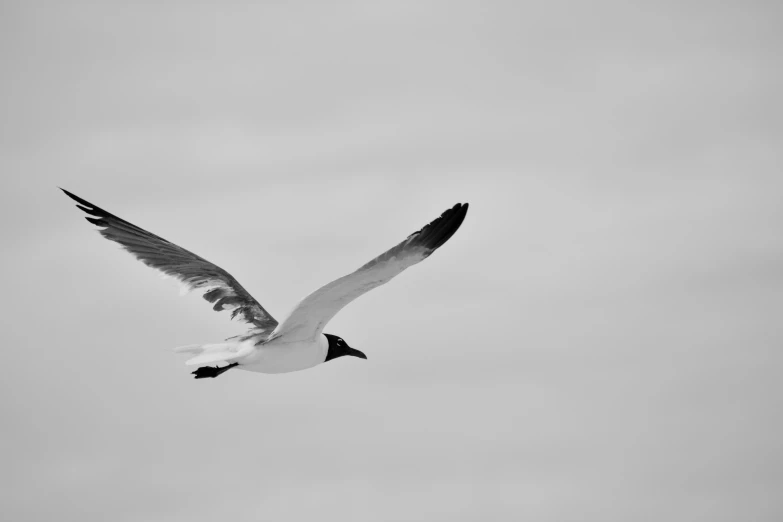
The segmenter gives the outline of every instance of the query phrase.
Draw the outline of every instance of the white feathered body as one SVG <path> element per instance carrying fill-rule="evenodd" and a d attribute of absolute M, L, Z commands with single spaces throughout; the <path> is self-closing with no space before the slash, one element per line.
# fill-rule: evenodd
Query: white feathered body
<path fill-rule="evenodd" d="M 273 339 L 267 343 L 256 346 L 254 351 L 240 360 L 233 360 L 240 363 L 239 369 L 263 373 L 286 373 L 310 368 L 324 362 L 326 358 L 328 349 L 328 339 L 320 333 L 316 340 L 286 342 L 279 339 Z"/>
<path fill-rule="evenodd" d="M 197 354 L 186 362 L 187 365 L 197 365 L 223 363 L 239 363 L 238 369 L 268 374 L 293 372 L 310 368 L 324 362 L 328 351 L 328 340 L 322 333 L 315 340 L 293 341 L 286 341 L 281 338 L 274 338 L 270 341 L 259 344 L 259 337 L 253 337 L 248 339 L 215 344 L 186 346 L 175 349 L 177 352 Z"/>

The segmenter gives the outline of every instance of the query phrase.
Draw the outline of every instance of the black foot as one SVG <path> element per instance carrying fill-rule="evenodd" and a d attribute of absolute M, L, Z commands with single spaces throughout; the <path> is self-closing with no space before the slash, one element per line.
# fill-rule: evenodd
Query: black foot
<path fill-rule="evenodd" d="M 209 367 L 211 366 L 197 368 L 199 369 L 191 373 L 195 375 L 195 379 L 214 378 L 234 367 L 238 365 L 238 363 L 233 363 L 223 367 Z"/>

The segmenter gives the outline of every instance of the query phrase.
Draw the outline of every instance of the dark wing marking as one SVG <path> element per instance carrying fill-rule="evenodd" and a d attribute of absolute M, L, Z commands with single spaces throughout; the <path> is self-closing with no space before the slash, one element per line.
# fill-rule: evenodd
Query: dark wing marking
<path fill-rule="evenodd" d="M 217 311 L 232 309 L 232 319 L 236 317 L 255 326 L 260 332 L 273 330 L 278 323 L 230 274 L 218 266 L 183 248 L 136 226 L 94 205 L 64 189 L 60 189 L 67 195 L 78 203 L 77 207 L 90 216 L 85 218 L 91 223 L 103 228 L 99 231 L 104 237 L 117 243 L 145 264 L 177 279 L 189 289 L 204 291 L 203 298 L 214 304 L 213 309 Z"/>
<path fill-rule="evenodd" d="M 283 336 L 292 340 L 304 340 L 314 338 L 323 331 L 325 326 L 343 307 L 370 290 L 384 284 L 407 268 L 425 259 L 441 246 L 455 233 L 462 223 L 468 210 L 468 203 L 456 205 L 442 213 L 442 215 L 391 249 L 377 257 L 354 272 L 330 283 L 304 298 L 282 322 L 269 338 Z"/>

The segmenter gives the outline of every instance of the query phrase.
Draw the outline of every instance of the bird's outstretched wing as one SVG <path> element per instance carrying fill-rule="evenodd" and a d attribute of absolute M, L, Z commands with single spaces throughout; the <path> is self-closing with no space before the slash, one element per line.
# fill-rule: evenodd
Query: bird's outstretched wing
<path fill-rule="evenodd" d="M 284 336 L 292 341 L 313 339 L 321 333 L 328 322 L 345 306 L 363 294 L 389 281 L 407 268 L 425 259 L 448 240 L 458 229 L 466 216 L 468 203 L 456 205 L 445 211 L 442 215 L 402 242 L 350 274 L 334 281 L 319 289 L 303 299 L 273 332 L 269 339 Z"/>
<path fill-rule="evenodd" d="M 104 210 L 65 190 L 61 189 L 67 195 L 78 203 L 77 207 L 89 215 L 87 221 L 102 228 L 99 232 L 106 238 L 120 244 L 125 249 L 146 265 L 156 269 L 168 276 L 174 277 L 189 289 L 203 291 L 203 298 L 214 304 L 213 309 L 217 311 L 232 310 L 232 318 L 237 317 L 246 322 L 255 326 L 259 333 L 271 331 L 279 324 L 229 273 L 216 265 L 158 236 L 144 230 Z"/>

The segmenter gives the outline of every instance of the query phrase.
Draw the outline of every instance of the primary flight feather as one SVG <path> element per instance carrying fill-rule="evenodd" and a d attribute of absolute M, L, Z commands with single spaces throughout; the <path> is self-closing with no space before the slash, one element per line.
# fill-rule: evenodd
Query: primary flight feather
<path fill-rule="evenodd" d="M 179 280 L 187 289 L 203 291 L 203 298 L 211 302 L 215 311 L 232 310 L 232 318 L 237 317 L 252 326 L 247 333 L 216 344 L 185 346 L 176 350 L 194 355 L 186 364 L 210 364 L 229 363 L 224 366 L 202 366 L 192 373 L 198 378 L 215 377 L 234 367 L 264 373 L 281 373 L 302 370 L 345 355 L 367 359 L 363 353 L 350 347 L 341 337 L 323 333 L 324 327 L 342 308 L 361 295 L 387 282 L 407 268 L 424 260 L 447 241 L 459 228 L 467 212 L 468 204 L 456 204 L 430 223 L 397 245 L 351 273 L 326 285 L 307 296 L 279 323 L 225 270 L 195 254 L 110 213 L 61 188 L 66 195 L 78 202 L 77 207 L 89 215 L 86 220 L 102 229 L 98 230 L 104 237 L 117 243 L 145 264 Z"/>

